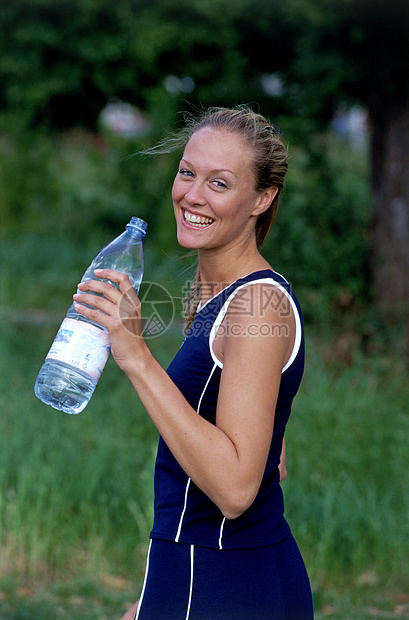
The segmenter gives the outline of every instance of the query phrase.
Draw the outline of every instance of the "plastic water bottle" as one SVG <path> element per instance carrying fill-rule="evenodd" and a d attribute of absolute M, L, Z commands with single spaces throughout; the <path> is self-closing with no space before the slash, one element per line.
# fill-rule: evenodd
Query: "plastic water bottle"
<path fill-rule="evenodd" d="M 78 414 L 86 407 L 93 393 L 110 354 L 110 340 L 107 331 L 102 327 L 76 312 L 72 304 L 61 325 L 35 383 L 35 394 L 42 401 L 58 410 L 71 414 Z M 133 217 L 126 226 L 126 231 L 99 252 L 83 275 L 82 282 L 92 279 L 97 279 L 93 272 L 97 269 L 109 268 L 127 274 L 134 289 L 138 293 L 143 274 L 143 256 L 142 239 L 146 233 L 147 223 L 139 218 Z"/>

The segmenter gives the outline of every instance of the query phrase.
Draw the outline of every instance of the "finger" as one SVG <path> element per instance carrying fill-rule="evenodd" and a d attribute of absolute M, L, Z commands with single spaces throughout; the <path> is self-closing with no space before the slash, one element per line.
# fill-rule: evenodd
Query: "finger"
<path fill-rule="evenodd" d="M 138 308 L 136 308 L 134 303 L 126 301 L 123 295 L 118 308 L 113 304 L 104 298 L 93 294 L 82 293 L 74 295 L 74 308 L 77 313 L 82 315 L 105 328 L 112 334 L 120 328 L 124 328 L 127 332 L 133 336 L 141 336 L 142 334 L 138 312 Z"/>
<path fill-rule="evenodd" d="M 95 308 L 84 305 L 74 301 L 74 308 L 77 313 L 89 319 L 103 327 L 107 328 L 108 330 L 110 317 L 105 313 Z"/>
<path fill-rule="evenodd" d="M 114 308 L 114 304 L 103 296 L 90 293 L 75 293 L 73 296 L 74 302 L 82 306 L 91 307 L 106 314 L 110 314 L 113 308 Z"/>
<path fill-rule="evenodd" d="M 108 280 L 112 283 L 116 284 L 116 288 L 134 304 L 139 303 L 139 299 L 135 290 L 133 287 L 128 275 L 127 274 L 110 269 L 97 269 L 93 271 L 95 275 L 102 280 Z"/>
<path fill-rule="evenodd" d="M 141 306 L 140 301 L 135 291 L 127 279 L 123 279 L 120 285 L 120 291 L 107 282 L 91 280 L 78 284 L 78 289 L 80 293 L 77 292 L 73 297 L 75 301 L 92 306 L 94 306 L 109 314 L 112 312 L 112 308 L 103 303 L 100 296 L 119 308 L 120 317 L 123 317 L 129 314 L 135 314 L 139 315 Z M 83 296 L 88 294 L 88 298 Z"/>
<path fill-rule="evenodd" d="M 81 294 L 88 292 L 103 296 L 107 299 L 116 304 L 121 296 L 121 294 L 117 288 L 108 282 L 100 280 L 88 280 L 78 284 L 77 287 L 81 292 Z"/>
<path fill-rule="evenodd" d="M 119 284 L 119 290 L 122 295 L 124 300 L 128 301 L 131 304 L 136 307 L 140 307 L 140 301 L 138 296 L 135 290 L 130 282 L 128 278 L 122 280 Z"/>
<path fill-rule="evenodd" d="M 121 272 L 110 269 L 97 269 L 93 271 L 97 277 L 105 280 L 109 280 L 118 284 L 119 285 L 123 282 L 128 282 L 129 286 L 132 286 L 130 282 L 129 277 L 125 274 Z"/>

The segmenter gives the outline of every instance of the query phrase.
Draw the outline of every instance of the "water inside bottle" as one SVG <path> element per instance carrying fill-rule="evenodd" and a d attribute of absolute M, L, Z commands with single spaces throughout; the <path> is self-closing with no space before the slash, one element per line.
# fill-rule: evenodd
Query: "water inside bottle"
<path fill-rule="evenodd" d="M 94 391 L 97 382 L 88 375 L 80 370 L 62 362 L 53 360 L 45 362 L 38 376 L 35 386 L 35 394 L 44 403 L 50 405 L 55 409 L 70 414 L 78 414 L 86 407 Z"/>

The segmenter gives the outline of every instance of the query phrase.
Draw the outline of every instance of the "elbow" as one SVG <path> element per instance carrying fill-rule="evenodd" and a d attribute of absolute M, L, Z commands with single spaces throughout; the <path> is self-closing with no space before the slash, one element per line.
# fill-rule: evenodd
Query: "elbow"
<path fill-rule="evenodd" d="M 236 519 L 242 515 L 245 511 L 237 507 L 229 506 L 227 506 L 220 509 L 222 513 L 224 518 L 228 520 L 232 520 Z"/>
<path fill-rule="evenodd" d="M 219 505 L 219 507 L 224 517 L 229 520 L 234 520 L 241 516 L 251 505 L 255 499 L 256 493 L 252 490 L 241 489 L 234 492 L 229 493 L 228 498 L 227 495 Z"/>

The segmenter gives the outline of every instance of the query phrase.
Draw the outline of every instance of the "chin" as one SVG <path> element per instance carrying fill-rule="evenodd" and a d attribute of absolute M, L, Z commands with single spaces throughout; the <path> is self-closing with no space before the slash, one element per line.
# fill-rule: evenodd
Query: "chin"
<path fill-rule="evenodd" d="M 177 240 L 179 245 L 184 248 L 187 249 L 194 250 L 198 250 L 200 247 L 200 245 L 192 240 L 188 240 L 182 237 L 178 237 Z"/>
<path fill-rule="evenodd" d="M 194 246 L 193 240 L 190 238 L 182 231 L 177 233 L 177 241 L 180 246 L 185 248 L 188 249 L 195 247 Z"/>
<path fill-rule="evenodd" d="M 193 230 L 193 234 L 186 231 L 186 229 L 182 229 L 177 232 L 177 240 L 180 246 L 186 249 L 190 249 L 194 250 L 199 248 L 201 244 L 194 231 Z"/>

